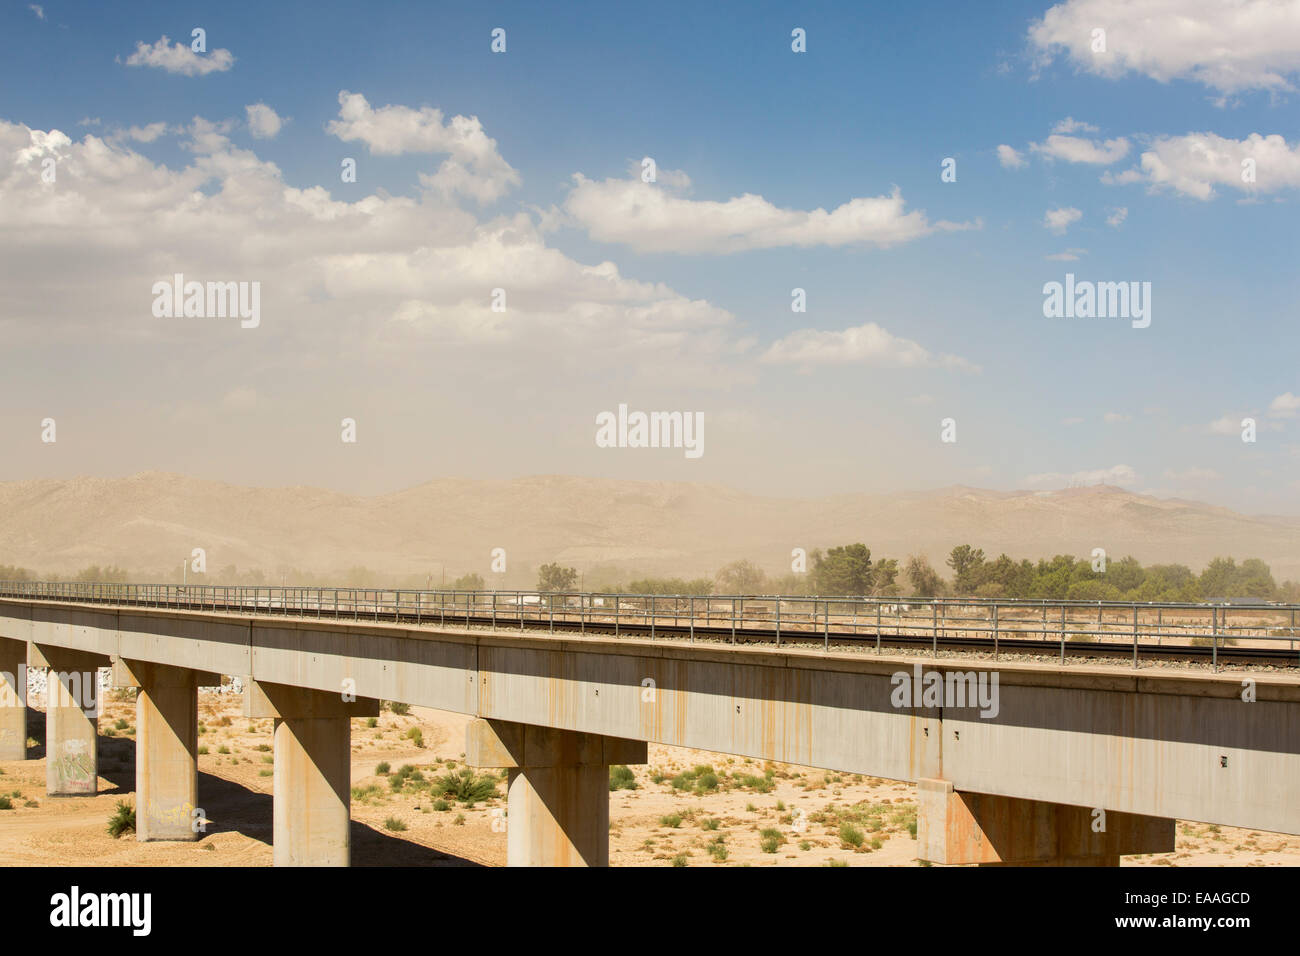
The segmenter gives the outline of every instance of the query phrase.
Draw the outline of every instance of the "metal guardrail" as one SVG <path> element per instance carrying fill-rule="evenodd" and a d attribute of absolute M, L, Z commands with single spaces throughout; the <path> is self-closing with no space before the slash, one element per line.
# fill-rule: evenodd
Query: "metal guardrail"
<path fill-rule="evenodd" d="M 1211 649 L 1211 661 L 1217 669 L 1220 649 L 1246 642 L 1286 642 L 1296 651 L 1298 604 L 1131 603 L 1127 602 L 772 595 L 658 595 L 594 592 L 487 591 L 109 583 L 0 581 L 0 597 L 220 611 L 247 611 L 321 618 L 513 627 L 585 632 L 588 628 L 616 634 L 671 632 L 733 641 L 767 635 L 778 644 L 853 639 L 874 638 L 878 650 L 883 639 L 928 637 L 936 654 L 940 640 L 983 638 L 998 657 L 1001 643 L 1038 639 L 1048 646 L 1059 645 L 1063 662 L 1067 640 L 1132 645 L 1134 667 L 1141 646 L 1166 646 L 1165 641 L 1183 639 Z"/>

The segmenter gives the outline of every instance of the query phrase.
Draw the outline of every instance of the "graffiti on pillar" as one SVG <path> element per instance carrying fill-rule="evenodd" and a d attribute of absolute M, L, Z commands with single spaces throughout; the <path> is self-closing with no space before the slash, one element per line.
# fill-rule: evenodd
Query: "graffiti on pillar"
<path fill-rule="evenodd" d="M 93 787 L 95 783 L 94 763 L 89 742 L 82 740 L 68 740 L 63 742 L 62 752 L 55 756 L 55 767 L 57 778 L 67 785 Z"/>
<path fill-rule="evenodd" d="M 492 832 L 497 833 L 502 833 L 507 831 L 507 820 L 506 811 L 501 808 L 495 808 L 492 810 L 490 827 Z"/>
<path fill-rule="evenodd" d="M 168 826 L 179 829 L 184 823 L 190 823 L 193 832 L 202 832 L 198 829 L 194 829 L 194 814 L 203 815 L 203 811 L 195 807 L 187 801 L 180 804 L 168 806 L 161 806 L 152 802 L 148 803 L 147 812 L 149 820 L 160 826 Z M 202 824 L 206 827 L 206 819 L 201 819 Z"/>

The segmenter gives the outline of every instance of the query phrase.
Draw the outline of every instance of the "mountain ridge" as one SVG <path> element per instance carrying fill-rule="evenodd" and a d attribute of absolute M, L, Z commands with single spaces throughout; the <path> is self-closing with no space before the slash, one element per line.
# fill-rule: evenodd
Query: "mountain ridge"
<path fill-rule="evenodd" d="M 256 487 L 168 472 L 148 471 L 120 478 L 81 477 L 0 482 L 0 562 L 66 575 L 90 564 L 116 564 L 137 573 L 173 569 L 196 547 L 205 548 L 209 572 L 235 564 L 239 569 L 289 567 L 321 574 L 359 566 L 387 574 L 488 572 L 492 548 L 502 547 L 518 575 L 548 561 L 630 575 L 705 576 L 732 559 L 747 558 L 775 575 L 789 571 L 791 551 L 862 541 L 877 555 L 900 558 L 922 553 L 940 570 L 951 547 L 965 543 L 1018 559 L 1087 554 L 1101 546 L 1112 559 L 1131 554 L 1145 563 L 1184 563 L 1197 570 L 1215 556 L 1260 557 L 1272 566 L 1276 579 L 1300 578 L 1300 517 L 1245 514 L 1207 503 L 1142 495 L 1109 485 L 1043 491 L 982 489 L 962 485 L 895 493 L 844 493 L 811 499 L 758 495 L 716 483 L 609 479 L 567 475 L 535 475 L 509 479 L 439 478 L 369 497 L 312 486 Z"/>

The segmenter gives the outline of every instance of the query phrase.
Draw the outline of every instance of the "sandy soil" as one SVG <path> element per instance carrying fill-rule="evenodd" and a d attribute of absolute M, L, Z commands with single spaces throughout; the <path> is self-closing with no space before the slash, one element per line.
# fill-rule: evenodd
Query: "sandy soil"
<path fill-rule="evenodd" d="M 652 745 L 649 765 L 630 768 L 637 788 L 611 791 L 611 863 L 616 866 L 675 865 L 740 866 L 915 866 L 915 789 L 906 783 Z M 13 807 L 0 810 L 0 862 L 11 865 L 67 865 L 262 866 L 271 864 L 272 775 L 271 721 L 241 718 L 238 695 L 200 693 L 200 799 L 210 823 L 197 843 L 138 843 L 131 834 L 116 840 L 105 831 L 118 800 L 134 801 L 134 703 L 118 694 L 105 702 L 100 722 L 100 782 L 96 797 L 46 798 L 42 713 L 29 710 L 30 760 L 0 763 L 0 792 Z M 414 707 L 408 716 L 385 710 L 372 726 L 353 721 L 353 865 L 505 865 L 505 780 L 496 777 L 496 796 L 471 805 L 434 799 L 426 782 L 462 769 L 466 717 Z M 1300 837 L 1181 822 L 1174 853 L 1124 858 L 1124 865 L 1300 866 Z M 408 764 L 421 776 L 395 790 L 392 779 Z"/>

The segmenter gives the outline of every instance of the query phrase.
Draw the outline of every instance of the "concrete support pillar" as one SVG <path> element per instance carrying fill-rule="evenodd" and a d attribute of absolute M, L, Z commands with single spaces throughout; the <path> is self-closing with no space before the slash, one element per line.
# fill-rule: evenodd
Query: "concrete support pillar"
<path fill-rule="evenodd" d="M 508 767 L 507 860 L 508 866 L 608 866 L 609 765 L 647 763 L 646 742 L 480 718 L 472 721 L 467 730 L 467 764 L 480 767 Z"/>
<path fill-rule="evenodd" d="M 119 659 L 114 662 L 114 686 L 136 688 L 136 782 L 137 840 L 143 842 L 169 840 L 186 841 L 201 839 L 207 819 L 198 806 L 197 745 L 197 687 L 218 684 L 221 676 L 185 668 L 140 661 Z"/>
<path fill-rule="evenodd" d="M 1174 848 L 1175 820 L 1113 811 L 956 790 L 948 780 L 920 779 L 917 785 L 918 799 L 917 858 L 947 864 L 1050 866 L 1118 866 L 1120 855 L 1171 852 Z"/>
<path fill-rule="evenodd" d="M 278 866 L 346 866 L 350 864 L 350 719 L 379 715 L 379 701 L 374 699 L 344 700 L 342 694 L 248 680 L 245 697 L 245 715 L 253 718 L 274 717 L 274 753 L 273 863 Z"/>
<path fill-rule="evenodd" d="M 99 668 L 111 662 L 101 655 L 34 643 L 29 645 L 29 666 L 47 668 L 46 745 L 47 796 L 94 796 L 97 792 L 98 777 L 97 724 L 100 708 Z"/>
<path fill-rule="evenodd" d="M 22 760 L 26 758 L 27 727 L 26 686 L 27 652 L 26 642 L 0 637 L 0 761 Z"/>

